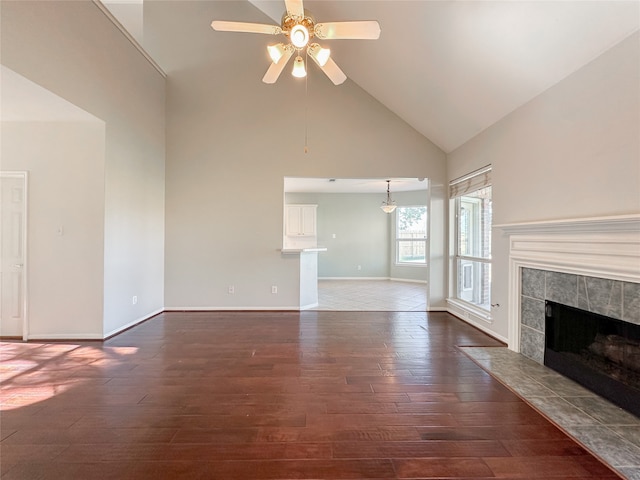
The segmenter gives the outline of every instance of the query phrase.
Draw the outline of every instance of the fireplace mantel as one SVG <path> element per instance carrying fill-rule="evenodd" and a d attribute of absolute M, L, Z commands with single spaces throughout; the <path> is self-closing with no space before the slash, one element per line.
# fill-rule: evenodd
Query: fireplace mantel
<path fill-rule="evenodd" d="M 520 296 L 521 290 L 520 273 L 522 268 L 529 268 L 629 282 L 640 283 L 640 214 L 625 215 L 496 225 L 509 239 L 509 318 L 508 346 L 512 350 L 520 352 Z"/>

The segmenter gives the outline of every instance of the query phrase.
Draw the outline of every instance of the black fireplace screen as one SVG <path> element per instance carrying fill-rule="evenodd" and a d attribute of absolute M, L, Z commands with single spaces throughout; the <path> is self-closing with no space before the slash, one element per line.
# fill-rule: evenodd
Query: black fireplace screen
<path fill-rule="evenodd" d="M 545 347 L 544 364 L 572 379 L 612 402 L 640 417 L 640 326 L 554 302 L 546 301 Z"/>

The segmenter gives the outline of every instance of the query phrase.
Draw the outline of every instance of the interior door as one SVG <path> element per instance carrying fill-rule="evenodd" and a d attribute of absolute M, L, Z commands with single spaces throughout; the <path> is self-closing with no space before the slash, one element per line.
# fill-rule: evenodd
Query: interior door
<path fill-rule="evenodd" d="M 25 264 L 26 234 L 26 173 L 18 173 L 0 172 L 0 195 L 1 199 L 0 208 L 0 301 L 1 305 L 0 314 L 0 336 L 22 337 L 26 339 L 26 279 Z"/>

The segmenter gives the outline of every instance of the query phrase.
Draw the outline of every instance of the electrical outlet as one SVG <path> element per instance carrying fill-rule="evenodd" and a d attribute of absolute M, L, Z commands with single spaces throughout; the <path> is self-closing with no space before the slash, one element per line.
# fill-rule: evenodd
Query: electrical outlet
<path fill-rule="evenodd" d="M 278 292 L 277 286 L 273 285 L 271 288 L 271 293 L 273 294 L 277 294 Z"/>
<path fill-rule="evenodd" d="M 138 300 L 138 297 L 137 296 L 133 296 L 132 299 L 132 303 L 133 305 L 137 304 Z"/>
<path fill-rule="evenodd" d="M 231 284 L 228 288 L 228 293 L 230 294 L 234 294 L 235 292 L 235 287 L 232 285 Z"/>
<path fill-rule="evenodd" d="M 362 268 L 361 265 L 358 265 L 357 268 L 358 271 L 361 271 Z"/>

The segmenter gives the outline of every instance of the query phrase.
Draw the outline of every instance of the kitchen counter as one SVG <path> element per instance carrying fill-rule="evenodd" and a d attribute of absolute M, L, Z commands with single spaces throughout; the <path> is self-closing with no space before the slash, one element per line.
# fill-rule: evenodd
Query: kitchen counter
<path fill-rule="evenodd" d="M 305 248 L 301 248 L 299 249 L 291 248 L 284 248 L 279 251 L 284 254 L 295 254 L 311 252 L 323 252 L 327 251 L 327 247 L 309 247 Z"/>

